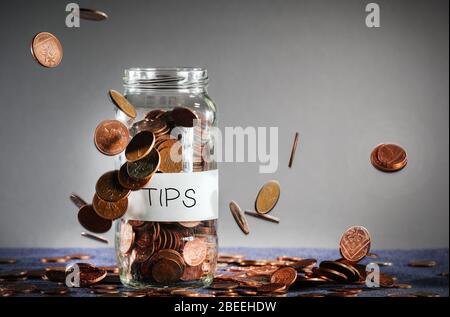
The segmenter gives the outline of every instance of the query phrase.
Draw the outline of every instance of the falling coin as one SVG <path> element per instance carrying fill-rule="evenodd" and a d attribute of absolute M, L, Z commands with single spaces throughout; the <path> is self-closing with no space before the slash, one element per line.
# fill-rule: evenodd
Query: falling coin
<path fill-rule="evenodd" d="M 247 221 L 241 209 L 237 203 L 233 201 L 232 200 L 229 204 L 229 206 L 230 210 L 236 222 L 241 229 L 245 234 L 249 234 L 249 229 Z"/>
<path fill-rule="evenodd" d="M 141 131 L 133 137 L 126 148 L 125 153 L 126 158 L 128 162 L 132 162 L 137 161 L 144 158 L 145 156 L 149 154 L 153 147 L 155 143 L 155 136 L 152 132 L 148 131 Z"/>
<path fill-rule="evenodd" d="M 31 52 L 33 56 L 39 64 L 43 66 L 48 68 L 52 68 L 58 66 L 62 60 L 63 54 L 63 49 L 61 44 L 57 37 L 52 34 L 48 32 L 40 32 L 34 36 L 31 45 Z"/>
<path fill-rule="evenodd" d="M 0 264 L 12 264 L 16 263 L 16 259 L 10 258 L 0 258 Z"/>
<path fill-rule="evenodd" d="M 292 166 L 295 155 L 296 150 L 298 142 L 299 134 L 297 131 L 295 134 L 294 141 L 292 147 L 290 156 L 288 166 L 290 169 Z"/>
<path fill-rule="evenodd" d="M 261 219 L 272 222 L 277 223 L 281 222 L 280 221 L 280 219 L 276 217 L 270 215 L 257 213 L 258 212 L 249 211 L 245 211 L 244 210 L 245 214 Z"/>
<path fill-rule="evenodd" d="M 127 189 L 133 190 L 137 190 L 142 188 L 149 182 L 151 178 L 138 179 L 132 178 L 128 175 L 127 166 L 128 163 L 124 163 L 120 169 L 118 179 L 121 186 Z"/>
<path fill-rule="evenodd" d="M 109 220 L 114 220 L 119 218 L 123 216 L 127 210 L 128 206 L 128 198 L 123 198 L 119 201 L 113 202 L 106 201 L 102 199 L 95 193 L 93 200 L 92 207 L 99 217 Z"/>
<path fill-rule="evenodd" d="M 100 123 L 96 128 L 94 136 L 94 142 L 97 149 L 102 153 L 109 156 L 113 156 L 118 154 L 122 152 L 127 147 L 129 136 L 128 128 L 121 122 L 117 120 L 105 120 Z"/>
<path fill-rule="evenodd" d="M 432 267 L 436 266 L 436 261 L 428 260 L 413 260 L 408 263 L 408 266 L 413 267 L 420 267 L 425 268 Z"/>
<path fill-rule="evenodd" d="M 342 256 L 347 260 L 351 262 L 358 262 L 365 257 L 370 250 L 370 235 L 367 229 L 361 226 L 353 226 L 346 230 L 342 236 L 340 241 L 339 248 Z"/>
<path fill-rule="evenodd" d="M 137 114 L 135 109 L 133 105 L 121 94 L 118 92 L 114 90 L 109 90 L 109 95 L 114 104 L 124 113 L 129 117 L 133 119 L 136 118 Z"/>
<path fill-rule="evenodd" d="M 407 155 L 405 150 L 401 147 L 397 145 L 393 144 L 381 144 L 375 147 L 371 154 L 371 162 L 374 167 L 384 172 L 395 172 L 400 170 L 404 168 L 407 164 Z"/>
<path fill-rule="evenodd" d="M 127 171 L 129 176 L 135 179 L 140 180 L 149 179 L 152 175 L 154 173 L 158 170 L 160 163 L 160 157 L 158 152 L 156 149 L 152 149 L 148 155 L 142 159 L 134 162 L 127 163 Z"/>
<path fill-rule="evenodd" d="M 107 19 L 108 17 L 109 16 L 105 13 L 101 11 L 92 9 L 84 8 L 80 8 L 79 11 L 79 17 L 82 19 L 93 21 L 102 21 Z"/>
<path fill-rule="evenodd" d="M 102 175 L 97 181 L 95 189 L 97 194 L 102 200 L 110 202 L 116 202 L 128 196 L 130 190 L 123 188 L 120 184 L 118 178 L 118 171 L 109 171 Z"/>
<path fill-rule="evenodd" d="M 101 236 L 94 234 L 86 232 L 81 232 L 81 236 L 91 239 L 107 244 L 110 242 L 105 238 Z"/>
<path fill-rule="evenodd" d="M 257 196 L 255 204 L 255 208 L 258 213 L 265 214 L 269 212 L 274 208 L 278 201 L 280 194 L 280 185 L 278 181 L 272 180 L 263 185 L 263 186 L 260 190 Z"/>

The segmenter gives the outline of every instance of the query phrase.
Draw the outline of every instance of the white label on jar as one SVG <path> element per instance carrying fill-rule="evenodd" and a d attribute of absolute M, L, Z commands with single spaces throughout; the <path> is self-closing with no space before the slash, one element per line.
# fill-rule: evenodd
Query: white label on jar
<path fill-rule="evenodd" d="M 129 201 L 128 208 L 125 218 L 129 219 L 149 221 L 168 221 L 172 222 L 187 221 L 198 221 L 216 219 L 218 218 L 218 169 L 203 172 L 187 173 L 155 173 L 146 187 L 140 190 L 131 192 L 128 198 Z"/>

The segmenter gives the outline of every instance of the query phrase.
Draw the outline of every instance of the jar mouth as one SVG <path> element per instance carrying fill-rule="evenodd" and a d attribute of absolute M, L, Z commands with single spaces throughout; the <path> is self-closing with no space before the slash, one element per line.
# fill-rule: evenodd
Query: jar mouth
<path fill-rule="evenodd" d="M 206 68 L 196 67 L 165 67 L 143 68 L 132 67 L 125 70 L 123 80 L 125 88 L 132 89 L 182 89 L 203 88 L 207 86 L 208 82 L 208 77 Z"/>

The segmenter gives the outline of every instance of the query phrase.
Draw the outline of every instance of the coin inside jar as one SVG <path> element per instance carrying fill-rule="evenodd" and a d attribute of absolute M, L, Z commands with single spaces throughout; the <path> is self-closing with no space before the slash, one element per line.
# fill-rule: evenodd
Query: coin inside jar
<path fill-rule="evenodd" d="M 118 92 L 114 90 L 109 90 L 109 95 L 114 104 L 124 113 L 129 117 L 133 119 L 136 118 L 137 114 L 135 109 L 133 105 L 121 94 Z"/>
<path fill-rule="evenodd" d="M 122 187 L 118 179 L 118 174 L 119 174 L 117 170 L 107 172 L 100 177 L 97 182 L 95 187 L 97 195 L 103 200 L 111 202 L 115 202 L 120 200 L 128 196 L 130 192 L 130 190 Z"/>
<path fill-rule="evenodd" d="M 149 131 L 141 131 L 134 136 L 131 140 L 126 148 L 125 152 L 125 156 L 128 162 L 133 162 L 141 159 L 148 155 L 152 149 L 155 143 L 155 137 L 153 133 Z"/>
<path fill-rule="evenodd" d="M 198 120 L 198 118 L 196 114 L 191 110 L 187 108 L 183 107 L 175 107 L 171 112 L 172 117 L 174 120 L 177 126 L 184 127 L 193 127 L 194 125 L 194 120 Z"/>
<path fill-rule="evenodd" d="M 186 264 L 190 266 L 197 266 L 204 262 L 205 259 L 207 255 L 207 246 L 204 240 L 199 238 L 195 238 L 192 240 L 188 241 L 185 245 L 183 249 L 183 258 Z"/>
<path fill-rule="evenodd" d="M 123 216 L 127 210 L 128 204 L 128 198 L 126 197 L 116 202 L 112 202 L 106 201 L 102 199 L 95 193 L 93 200 L 93 208 L 97 214 L 101 217 L 105 219 L 114 220 L 119 218 Z"/>
<path fill-rule="evenodd" d="M 278 201 L 280 194 L 280 185 L 278 181 L 272 180 L 263 185 L 263 186 L 260 190 L 257 196 L 255 204 L 255 208 L 258 213 L 265 214 L 269 212 L 274 208 Z"/>
<path fill-rule="evenodd" d="M 156 149 L 152 149 L 148 155 L 142 159 L 137 161 L 132 162 L 128 162 L 127 167 L 127 171 L 129 176 L 133 178 L 138 180 L 147 179 L 155 172 L 156 172 L 160 164 L 160 157 L 158 152 Z"/>
<path fill-rule="evenodd" d="M 176 148 L 167 147 L 165 148 L 164 148 L 159 152 L 161 160 L 160 167 L 159 165 L 159 170 L 164 173 L 178 173 L 182 171 L 183 169 L 182 154 L 181 147 L 178 147 L 178 152 L 173 150 Z"/>
<path fill-rule="evenodd" d="M 94 142 L 97 149 L 102 153 L 109 156 L 113 156 L 118 154 L 122 152 L 127 146 L 129 135 L 128 128 L 124 124 L 117 120 L 105 120 L 100 123 L 96 128 L 94 136 Z"/>
<path fill-rule="evenodd" d="M 31 45 L 31 51 L 32 55 L 39 64 L 43 66 L 48 68 L 52 68 L 57 66 L 61 63 L 63 55 L 63 49 L 61 44 L 57 37 L 51 33 L 47 32 L 40 32 L 34 36 Z"/>

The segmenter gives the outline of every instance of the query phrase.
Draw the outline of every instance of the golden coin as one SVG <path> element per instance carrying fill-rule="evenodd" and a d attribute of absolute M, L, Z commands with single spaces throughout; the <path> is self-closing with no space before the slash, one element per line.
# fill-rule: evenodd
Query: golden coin
<path fill-rule="evenodd" d="M 159 153 L 161 158 L 161 162 L 159 168 L 160 171 L 166 173 L 178 173 L 182 171 L 183 169 L 182 153 L 182 149 L 180 146 L 176 152 L 173 148 L 167 147 L 162 149 Z"/>
<path fill-rule="evenodd" d="M 274 208 L 278 201 L 280 194 L 280 186 L 279 182 L 275 180 L 272 180 L 263 185 L 263 186 L 260 190 L 257 196 L 255 204 L 255 208 L 258 213 L 265 214 L 269 212 Z"/>
<path fill-rule="evenodd" d="M 119 218 L 123 216 L 127 210 L 128 204 L 128 198 L 126 197 L 120 200 L 115 202 L 111 202 L 103 200 L 95 193 L 93 200 L 92 206 L 96 213 L 101 217 L 105 219 L 114 220 Z"/>
<path fill-rule="evenodd" d="M 43 66 L 48 68 L 52 68 L 58 66 L 62 60 L 63 54 L 63 49 L 61 44 L 57 37 L 52 34 L 48 32 L 40 32 L 34 36 L 31 45 L 31 52 L 33 56 L 39 64 Z"/>
<path fill-rule="evenodd" d="M 142 131 L 135 135 L 131 140 L 127 146 L 125 151 L 125 155 L 128 162 L 133 162 L 141 159 L 148 155 L 152 149 L 155 143 L 155 137 L 153 133 L 149 131 Z"/>
<path fill-rule="evenodd" d="M 135 109 L 133 105 L 121 94 L 118 92 L 114 90 L 109 90 L 109 95 L 114 104 L 123 112 L 129 117 L 133 119 L 136 118 L 137 114 Z"/>
<path fill-rule="evenodd" d="M 95 187 L 97 195 L 103 200 L 111 202 L 115 202 L 120 200 L 128 196 L 130 192 L 130 190 L 122 187 L 119 182 L 118 177 L 119 172 L 116 170 L 114 171 L 110 171 L 102 175 L 98 180 Z"/>

